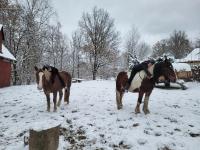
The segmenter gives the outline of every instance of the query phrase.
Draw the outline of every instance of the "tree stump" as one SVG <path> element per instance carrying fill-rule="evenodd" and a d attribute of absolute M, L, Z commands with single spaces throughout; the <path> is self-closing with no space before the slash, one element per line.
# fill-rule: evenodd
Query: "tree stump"
<path fill-rule="evenodd" d="M 29 150 L 57 150 L 59 143 L 59 135 L 60 125 L 57 126 L 49 129 L 48 129 L 40 131 L 37 131 L 33 129 L 30 130 L 29 146 Z"/>

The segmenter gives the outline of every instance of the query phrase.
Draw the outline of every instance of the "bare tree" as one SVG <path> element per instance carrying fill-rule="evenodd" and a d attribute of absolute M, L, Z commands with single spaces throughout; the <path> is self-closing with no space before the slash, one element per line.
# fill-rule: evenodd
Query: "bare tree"
<path fill-rule="evenodd" d="M 177 31 L 175 30 L 170 36 L 168 43 L 168 47 L 170 51 L 171 51 L 175 58 L 183 58 L 185 56 L 192 50 L 190 41 L 189 40 L 185 32 L 186 31 Z"/>
<path fill-rule="evenodd" d="M 195 48 L 200 48 L 200 38 L 198 38 L 195 43 Z"/>
<path fill-rule="evenodd" d="M 161 57 L 163 54 L 168 53 L 169 53 L 168 44 L 168 40 L 166 39 L 162 39 L 164 40 L 159 41 L 154 44 L 152 48 L 153 50 L 152 57 L 156 58 Z"/>
<path fill-rule="evenodd" d="M 39 63 L 42 55 L 42 50 L 46 48 L 44 48 L 44 43 L 45 39 L 43 33 L 47 25 L 49 18 L 53 13 L 52 9 L 49 4 L 49 0 L 35 0 L 15 1 L 3 0 L 0 4 L 0 19 L 3 23 L 5 31 L 6 46 L 12 51 L 17 60 L 13 65 L 13 69 L 14 77 L 13 84 L 29 84 L 34 78 L 33 73 L 33 69 L 32 69 L 34 65 Z"/>
<path fill-rule="evenodd" d="M 73 62 L 73 67 L 72 76 L 74 76 L 74 72 L 76 68 L 77 79 L 78 78 L 80 78 L 80 68 L 83 51 L 83 37 L 80 31 L 78 30 L 76 30 L 72 35 L 72 45 L 73 53 L 72 51 L 73 60 L 74 64 Z"/>
<path fill-rule="evenodd" d="M 89 54 L 91 65 L 92 63 L 92 70 L 93 80 L 95 80 L 97 75 L 98 69 L 104 66 L 112 61 L 111 57 L 110 57 L 112 52 L 113 53 L 117 50 L 119 42 L 119 36 L 118 32 L 115 31 L 114 25 L 114 21 L 104 9 L 99 9 L 95 6 L 92 11 L 92 13 L 83 13 L 83 15 L 80 21 L 79 20 L 79 25 L 84 36 L 85 42 L 85 51 Z"/>
<path fill-rule="evenodd" d="M 146 43 L 144 42 L 140 42 L 142 43 L 139 43 L 138 47 L 137 50 L 138 48 L 137 52 L 138 58 L 139 60 L 143 60 L 147 59 L 150 54 L 151 50 L 150 46 Z"/>
<path fill-rule="evenodd" d="M 135 63 L 137 63 L 137 61 L 136 62 L 135 59 L 137 60 L 137 52 L 136 53 L 138 44 L 139 43 L 140 35 L 137 28 L 133 26 L 132 26 L 131 30 L 127 33 L 127 39 L 126 37 L 125 47 L 128 55 L 127 56 L 127 68 L 133 67 L 132 66 L 134 62 L 133 61 L 134 58 Z"/>

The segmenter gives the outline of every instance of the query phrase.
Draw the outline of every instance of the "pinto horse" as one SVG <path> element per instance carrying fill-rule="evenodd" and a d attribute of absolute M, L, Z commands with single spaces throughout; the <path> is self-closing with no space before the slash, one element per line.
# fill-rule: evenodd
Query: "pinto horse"
<path fill-rule="evenodd" d="M 46 70 L 39 68 L 38 69 L 35 65 L 35 71 L 37 86 L 38 89 L 40 90 L 44 89 L 43 90 L 46 96 L 47 102 L 47 111 L 50 111 L 50 93 L 53 93 L 54 111 L 54 112 L 57 110 L 57 106 L 59 106 L 60 106 L 63 95 L 63 88 L 65 89 L 64 92 L 64 101 L 68 103 L 67 104 L 69 103 L 70 90 L 71 84 L 72 79 L 70 74 L 67 72 L 63 71 L 59 72 L 60 79 L 57 74 L 54 79 L 54 82 L 52 82 L 51 77 L 52 73 L 45 69 Z M 59 99 L 58 104 L 57 101 L 57 92 L 59 92 Z M 64 81 L 65 86 L 66 87 L 63 87 L 63 83 Z M 59 80 L 64 80 L 62 81 Z M 56 103 L 57 105 L 56 107 Z"/>
<path fill-rule="evenodd" d="M 132 81 L 130 88 L 127 90 L 130 92 L 138 92 L 139 94 L 137 104 L 135 109 L 135 113 L 140 113 L 140 105 L 142 101 L 143 97 L 143 95 L 145 95 L 143 108 L 143 112 L 146 114 L 150 113 L 149 109 L 148 108 L 148 104 L 149 98 L 155 85 L 155 83 L 159 81 L 159 79 L 166 80 L 173 82 L 177 81 L 176 80 L 176 76 L 173 67 L 171 63 L 168 59 L 167 59 L 157 62 L 149 68 L 150 73 L 152 74 L 152 78 L 148 78 L 143 70 L 137 73 L 134 78 L 133 80 L 135 80 L 136 77 L 136 76 L 140 78 L 136 80 L 141 80 L 141 81 L 138 87 L 136 84 L 134 84 L 138 82 Z M 122 109 L 122 99 L 125 92 L 125 86 L 128 80 L 128 77 L 127 72 L 120 72 L 117 77 L 116 82 L 116 99 L 117 107 L 118 109 Z"/>

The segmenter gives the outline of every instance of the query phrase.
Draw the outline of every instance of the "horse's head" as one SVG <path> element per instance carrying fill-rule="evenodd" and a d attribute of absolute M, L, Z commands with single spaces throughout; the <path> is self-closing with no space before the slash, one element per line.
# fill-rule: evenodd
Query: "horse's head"
<path fill-rule="evenodd" d="M 164 78 L 164 80 L 169 80 L 167 81 L 175 82 L 176 80 L 176 75 L 174 71 L 173 67 L 170 61 L 171 60 L 166 59 L 162 61 L 156 63 L 155 65 L 154 74 L 157 81 L 159 77 L 163 76 Z"/>
<path fill-rule="evenodd" d="M 42 90 L 43 86 L 43 79 L 44 73 L 42 69 L 35 66 L 34 68 L 35 68 L 36 81 L 38 90 Z"/>
<path fill-rule="evenodd" d="M 48 67 L 50 66 L 45 66 L 47 65 L 43 66 L 43 68 L 39 68 L 35 66 L 34 69 L 35 67 L 35 73 L 36 77 L 37 87 L 39 90 L 42 90 L 44 81 L 47 80 L 45 81 L 49 81 L 51 76 L 51 72 L 50 72 Z"/>

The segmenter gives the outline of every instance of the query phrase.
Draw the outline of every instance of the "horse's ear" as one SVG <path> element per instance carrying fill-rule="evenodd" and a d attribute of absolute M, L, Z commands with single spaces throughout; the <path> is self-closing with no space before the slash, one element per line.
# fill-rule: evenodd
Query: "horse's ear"
<path fill-rule="evenodd" d="M 35 71 L 39 71 L 38 70 L 37 66 L 34 67 Z"/>

